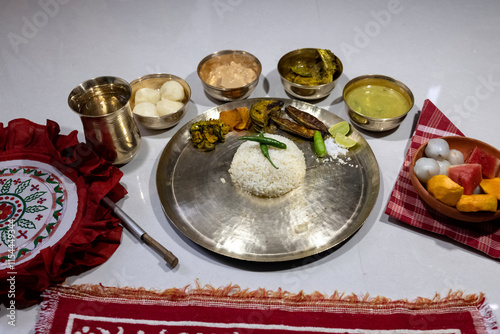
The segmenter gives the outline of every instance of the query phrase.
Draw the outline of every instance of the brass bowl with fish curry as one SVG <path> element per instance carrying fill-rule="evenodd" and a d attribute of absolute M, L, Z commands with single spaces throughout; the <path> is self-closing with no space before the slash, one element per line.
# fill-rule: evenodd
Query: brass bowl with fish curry
<path fill-rule="evenodd" d="M 284 55 L 279 61 L 277 67 L 284 88 L 287 93 L 302 100 L 315 100 L 327 97 L 335 87 L 343 71 L 343 65 L 339 58 L 329 50 L 325 49 L 307 48 L 292 51 Z"/>

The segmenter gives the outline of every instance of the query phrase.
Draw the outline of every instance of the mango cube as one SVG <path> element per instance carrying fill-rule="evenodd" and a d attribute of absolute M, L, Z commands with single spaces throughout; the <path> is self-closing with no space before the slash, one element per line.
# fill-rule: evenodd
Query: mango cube
<path fill-rule="evenodd" d="M 427 189 L 435 198 L 444 203 L 451 206 L 455 206 L 458 202 L 462 196 L 464 192 L 464 188 L 445 175 L 435 175 L 428 181 L 427 185 Z"/>
<path fill-rule="evenodd" d="M 486 194 L 475 194 L 473 195 L 463 195 L 458 202 L 456 206 L 457 210 L 464 212 L 470 212 L 487 211 L 496 212 L 497 208 L 497 199 L 494 195 Z"/>

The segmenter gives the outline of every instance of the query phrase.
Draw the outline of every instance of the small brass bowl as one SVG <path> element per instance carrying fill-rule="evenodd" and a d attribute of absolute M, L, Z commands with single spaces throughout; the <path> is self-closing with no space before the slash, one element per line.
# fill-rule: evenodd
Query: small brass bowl
<path fill-rule="evenodd" d="M 247 52 L 238 50 L 223 50 L 211 54 L 202 59 L 197 68 L 197 73 L 207 94 L 216 99 L 222 101 L 234 101 L 248 98 L 258 84 L 259 78 L 262 70 L 262 66 L 259 60 L 253 55 Z M 230 65 L 232 61 L 233 63 L 241 65 L 246 68 L 252 70 L 255 74 L 255 79 L 247 84 L 239 87 L 229 88 L 225 88 L 214 85 L 210 82 L 210 75 L 213 70 L 215 70 L 222 65 Z"/>
<path fill-rule="evenodd" d="M 166 129 L 175 126 L 183 117 L 186 113 L 191 95 L 191 89 L 187 82 L 181 78 L 171 74 L 149 74 L 136 79 L 131 82 L 132 94 L 130 101 L 131 110 L 133 110 L 135 106 L 135 93 L 142 88 L 160 89 L 165 82 L 174 80 L 178 82 L 183 86 L 185 94 L 184 100 L 181 102 L 185 105 L 180 109 L 173 113 L 161 116 L 146 116 L 133 113 L 134 117 L 138 123 L 147 128 L 157 130 Z"/>
<path fill-rule="evenodd" d="M 300 60 L 314 59 L 318 57 L 318 52 L 316 48 L 305 48 L 292 51 L 282 56 L 278 63 L 277 68 L 283 86 L 286 92 L 291 95 L 302 100 L 314 100 L 321 99 L 328 96 L 336 86 L 338 80 L 342 74 L 343 70 L 343 64 L 337 56 L 336 59 L 337 70 L 334 74 L 332 82 L 326 84 L 314 86 L 310 86 L 294 83 L 286 79 L 286 74 L 290 71 L 290 67 L 295 63 Z"/>
<path fill-rule="evenodd" d="M 414 98 L 413 94 L 409 88 L 401 82 L 387 76 L 379 75 L 363 75 L 350 80 L 345 86 L 343 90 L 343 97 L 346 110 L 352 122 L 360 128 L 370 131 L 379 132 L 391 130 L 399 126 L 412 108 L 414 104 Z M 363 114 L 354 106 L 350 106 L 347 100 L 347 96 L 356 88 L 370 85 L 386 87 L 400 93 L 408 103 L 408 108 L 398 116 L 385 118 L 381 117 L 370 117 Z"/>

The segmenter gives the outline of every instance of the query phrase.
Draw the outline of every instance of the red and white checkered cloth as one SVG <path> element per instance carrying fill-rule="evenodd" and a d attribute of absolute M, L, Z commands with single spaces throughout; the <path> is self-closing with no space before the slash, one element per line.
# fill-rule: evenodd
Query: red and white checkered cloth
<path fill-rule="evenodd" d="M 449 218 L 437 212 L 422 201 L 414 189 L 409 176 L 409 167 L 412 157 L 420 146 L 430 139 L 443 136 L 458 135 L 463 136 L 463 134 L 431 101 L 425 100 L 424 105 L 401 170 L 399 174 L 387 205 L 385 213 L 403 222 L 428 231 L 446 236 L 456 241 L 474 248 L 494 258 L 500 258 L 500 223 L 498 219 L 490 222 L 480 223 L 471 223 L 459 221 Z"/>

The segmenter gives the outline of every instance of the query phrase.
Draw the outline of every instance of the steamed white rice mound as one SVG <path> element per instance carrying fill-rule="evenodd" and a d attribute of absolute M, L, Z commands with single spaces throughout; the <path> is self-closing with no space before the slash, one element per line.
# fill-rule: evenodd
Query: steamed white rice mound
<path fill-rule="evenodd" d="M 259 143 L 251 141 L 245 141 L 237 150 L 233 158 L 229 171 L 233 183 L 244 191 L 248 192 L 256 196 L 265 197 L 278 197 L 300 186 L 303 182 L 305 177 L 306 167 L 304 155 L 294 142 L 282 136 L 269 134 L 265 134 L 265 136 L 281 141 L 287 145 L 287 149 L 281 149 L 269 146 L 269 154 L 271 159 L 278 169 L 274 168 L 261 151 Z"/>

